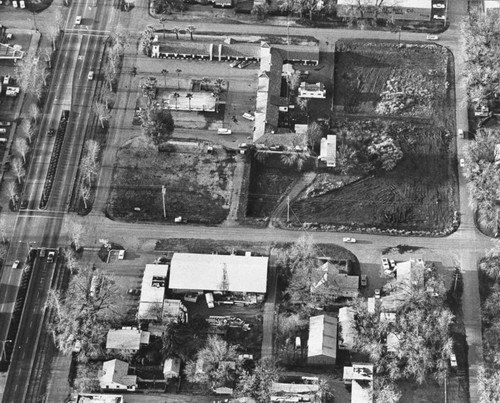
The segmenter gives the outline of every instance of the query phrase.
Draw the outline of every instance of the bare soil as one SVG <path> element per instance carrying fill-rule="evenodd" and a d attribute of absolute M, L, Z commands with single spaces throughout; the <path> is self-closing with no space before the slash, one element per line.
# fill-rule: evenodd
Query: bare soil
<path fill-rule="evenodd" d="M 175 217 L 181 216 L 189 222 L 211 224 L 221 223 L 227 216 L 232 189 L 233 174 L 236 164 L 233 156 L 221 147 L 214 147 L 213 153 L 209 154 L 207 144 L 196 142 L 170 143 L 165 152 L 158 152 L 155 145 L 146 137 L 138 136 L 125 143 L 118 152 L 114 172 L 113 183 L 108 213 L 111 217 L 127 221 L 162 221 L 173 222 Z M 165 186 L 165 200 L 166 220 L 163 216 L 162 186 Z"/>

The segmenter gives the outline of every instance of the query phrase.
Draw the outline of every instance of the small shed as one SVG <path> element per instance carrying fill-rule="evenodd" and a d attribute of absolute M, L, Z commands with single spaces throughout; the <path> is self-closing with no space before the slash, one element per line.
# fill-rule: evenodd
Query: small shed
<path fill-rule="evenodd" d="M 165 379 L 178 378 L 180 374 L 181 364 L 181 360 L 178 358 L 170 358 L 165 360 L 164 365 L 163 372 Z"/>
<path fill-rule="evenodd" d="M 308 354 L 308 364 L 317 365 L 333 365 L 336 363 L 337 341 L 337 328 L 338 322 L 337 318 L 326 315 L 318 315 L 310 318 L 309 329 Z"/>

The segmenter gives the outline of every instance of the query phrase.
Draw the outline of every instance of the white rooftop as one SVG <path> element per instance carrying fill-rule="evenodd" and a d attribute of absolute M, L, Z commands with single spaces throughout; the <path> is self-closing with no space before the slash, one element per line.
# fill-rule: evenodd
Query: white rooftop
<path fill-rule="evenodd" d="M 77 403 L 123 403 L 123 396 L 121 395 L 99 394 L 87 393 L 82 393 L 77 396 Z"/>
<path fill-rule="evenodd" d="M 382 4 L 386 7 L 390 7 L 395 6 L 399 8 L 422 8 L 427 9 L 431 8 L 432 0 L 393 0 Z M 355 3 L 351 0 L 337 0 L 337 5 L 342 5 L 355 6 Z M 376 0 L 364 0 L 363 3 L 367 6 L 372 6 L 376 4 Z"/>
<path fill-rule="evenodd" d="M 104 362 L 103 363 L 102 375 L 98 378 L 102 389 L 105 389 L 107 385 L 120 384 L 128 387 L 131 386 L 137 386 L 137 376 L 133 375 L 128 375 L 129 363 L 120 360 L 115 359 Z"/>
<path fill-rule="evenodd" d="M 337 318 L 331 317 L 327 315 L 320 315 L 318 316 L 310 317 L 308 348 L 308 357 L 313 357 L 321 355 L 336 358 L 337 342 Z"/>
<path fill-rule="evenodd" d="M 246 292 L 262 293 L 266 293 L 267 279 L 268 257 L 245 256 L 229 255 L 217 255 L 182 253 L 175 253 L 171 260 L 169 288 L 182 290 Z"/>
<path fill-rule="evenodd" d="M 165 294 L 165 285 L 161 286 L 160 281 L 152 281 L 157 278 L 161 278 L 165 280 L 163 284 L 165 284 L 169 266 L 168 265 L 154 264 L 147 264 L 144 271 L 141 289 L 140 304 L 139 302 L 138 316 L 142 319 L 152 319 L 151 314 L 155 305 L 162 306 Z"/>
<path fill-rule="evenodd" d="M 136 329 L 118 329 L 114 330 L 109 330 L 107 335 L 106 348 L 108 349 L 131 350 L 138 350 L 141 344 L 149 344 L 150 333 L 148 332 Z"/>

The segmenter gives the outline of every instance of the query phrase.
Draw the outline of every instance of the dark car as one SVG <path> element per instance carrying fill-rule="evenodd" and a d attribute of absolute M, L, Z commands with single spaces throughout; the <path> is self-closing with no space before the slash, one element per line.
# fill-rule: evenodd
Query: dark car
<path fill-rule="evenodd" d="M 46 134 L 50 137 L 52 137 L 56 134 L 56 130 L 54 129 L 49 129 L 48 133 Z"/>

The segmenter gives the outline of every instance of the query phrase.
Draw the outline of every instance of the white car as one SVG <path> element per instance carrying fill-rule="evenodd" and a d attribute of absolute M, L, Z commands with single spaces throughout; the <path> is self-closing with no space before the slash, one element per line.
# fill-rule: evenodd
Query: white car
<path fill-rule="evenodd" d="M 456 367 L 458 366 L 456 356 L 453 352 L 450 356 L 450 363 L 452 367 Z"/>
<path fill-rule="evenodd" d="M 434 15 L 433 18 L 439 20 L 444 20 L 447 18 L 443 15 Z"/>
<path fill-rule="evenodd" d="M 82 17 L 81 16 L 77 16 L 75 21 L 75 25 L 80 25 L 82 20 Z"/>
<path fill-rule="evenodd" d="M 7 76 L 4 76 L 3 80 L 3 84 L 6 85 L 8 85 L 10 81 L 10 75 L 5 75 Z"/>
<path fill-rule="evenodd" d="M 25 7 L 25 2 L 24 0 L 20 0 L 19 4 L 21 9 L 24 9 Z"/>
<path fill-rule="evenodd" d="M 374 290 L 375 294 L 375 298 L 380 298 L 381 296 L 381 291 L 380 289 L 376 289 Z"/>
<path fill-rule="evenodd" d="M 440 3 L 436 3 L 435 5 L 434 3 L 432 7 L 436 9 L 443 9 L 445 8 L 445 4 Z"/>
<path fill-rule="evenodd" d="M 439 38 L 439 36 L 437 35 L 427 35 L 426 39 L 429 40 L 433 41 L 437 41 Z"/>
<path fill-rule="evenodd" d="M 15 0 L 13 0 L 12 3 L 13 7 L 16 8 L 18 7 L 18 2 Z"/>
<path fill-rule="evenodd" d="M 234 68 L 238 66 L 241 62 L 242 64 L 242 61 L 237 60 L 233 62 L 230 65 L 230 67 Z"/>
<path fill-rule="evenodd" d="M 245 113 L 241 116 L 244 118 L 251 121 L 255 121 L 255 116 L 249 113 Z"/>
<path fill-rule="evenodd" d="M 90 80 L 90 81 L 94 79 L 94 71 L 90 71 L 88 75 L 88 80 Z"/>
<path fill-rule="evenodd" d="M 356 239 L 355 238 L 345 237 L 343 239 L 344 244 L 345 243 L 356 243 Z"/>
<path fill-rule="evenodd" d="M 17 269 L 19 266 L 20 262 L 21 261 L 17 260 L 13 262 L 12 269 Z"/>
<path fill-rule="evenodd" d="M 460 167 L 463 168 L 465 167 L 465 161 L 462 157 L 462 159 L 460 159 L 459 164 L 460 162 Z"/>

